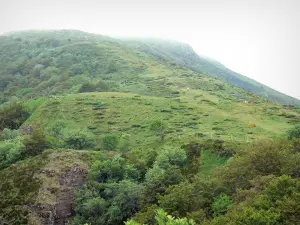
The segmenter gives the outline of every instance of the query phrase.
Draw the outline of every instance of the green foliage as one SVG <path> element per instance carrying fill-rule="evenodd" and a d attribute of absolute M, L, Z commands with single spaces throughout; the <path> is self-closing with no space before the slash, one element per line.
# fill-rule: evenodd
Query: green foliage
<path fill-rule="evenodd" d="M 300 105 L 299 100 L 278 92 L 268 87 L 242 75 L 230 70 L 220 63 L 212 59 L 198 55 L 189 45 L 174 41 L 157 39 L 158 38 L 141 38 L 137 39 L 124 40 L 131 46 L 148 54 L 151 54 L 159 60 L 165 60 L 170 62 L 174 62 L 175 65 L 185 67 L 198 72 L 209 75 L 218 79 L 234 85 L 234 86 L 251 91 L 251 97 L 256 98 L 259 96 L 266 97 L 272 101 L 284 104 L 291 104 L 289 103 Z M 223 90 L 225 85 L 218 83 L 213 84 L 217 90 Z"/>
<path fill-rule="evenodd" d="M 87 82 L 83 83 L 78 91 L 79 93 L 90 92 L 94 92 L 96 89 L 95 85 L 89 82 L 89 81 L 85 81 Z"/>
<path fill-rule="evenodd" d="M 56 120 L 52 125 L 49 131 L 49 133 L 55 137 L 57 137 L 58 138 L 62 136 L 62 130 L 67 126 L 65 122 L 62 120 Z"/>
<path fill-rule="evenodd" d="M 169 186 L 164 193 L 159 196 L 159 206 L 168 211 L 172 215 L 179 217 L 189 217 L 200 223 L 206 219 L 206 217 L 210 217 L 212 209 L 210 207 L 214 198 L 216 186 L 212 181 L 204 178 L 198 177 L 194 177 L 191 182 L 185 181 L 178 184 Z"/>
<path fill-rule="evenodd" d="M 188 166 L 186 174 L 191 174 L 191 175 L 195 174 L 199 171 L 201 163 L 200 157 L 201 155 L 201 147 L 199 143 L 192 142 L 187 145 L 182 146 L 182 148 L 184 148 L 187 154 Z"/>
<path fill-rule="evenodd" d="M 113 159 L 109 159 L 104 161 L 96 161 L 92 166 L 89 172 L 89 175 L 90 179 L 95 180 L 98 182 L 115 182 L 120 181 L 124 178 L 125 174 L 124 159 L 119 156 L 121 155 L 116 155 Z"/>
<path fill-rule="evenodd" d="M 154 166 L 156 166 L 160 168 L 161 169 L 165 170 L 171 167 L 174 167 L 181 168 L 187 165 L 188 161 L 187 159 L 187 155 L 184 149 L 167 146 L 162 150 L 159 153 L 156 159 Z"/>
<path fill-rule="evenodd" d="M 90 190 L 83 190 L 79 193 L 79 197 L 77 199 L 77 205 L 76 209 L 77 213 L 75 219 L 73 220 L 73 224 L 82 224 L 84 221 L 92 224 L 107 225 L 114 225 L 123 224 L 123 221 L 133 216 L 140 208 L 139 197 L 140 199 L 140 186 L 132 181 L 127 180 L 123 180 L 117 183 L 113 182 L 102 184 L 96 184 L 90 183 L 94 187 Z"/>
<path fill-rule="evenodd" d="M 279 176 L 284 174 L 288 174 L 298 176 L 299 165 L 300 159 L 299 155 L 295 154 L 286 140 L 280 140 L 272 141 L 268 140 L 264 140 L 249 145 L 241 152 L 226 165 L 222 170 L 218 172 L 218 179 L 225 183 L 223 184 L 230 189 L 228 190 L 234 191 L 238 188 L 246 188 L 251 186 L 250 181 L 257 176 L 260 175 L 264 176 L 269 175 L 274 175 Z"/>
<path fill-rule="evenodd" d="M 5 129 L 1 132 L 1 138 L 4 140 L 8 140 L 18 138 L 16 137 L 20 136 L 20 132 L 17 130 L 11 130 L 7 128 L 3 128 Z"/>
<path fill-rule="evenodd" d="M 24 121 L 28 118 L 29 114 L 25 109 L 25 108 L 22 103 L 13 101 L 15 102 L 10 102 L 6 104 L 0 106 L 0 131 L 1 131 L 5 128 L 14 129 L 18 129 Z"/>
<path fill-rule="evenodd" d="M 202 148 L 209 150 L 217 154 L 222 157 L 231 157 L 235 154 L 235 150 L 230 146 L 226 146 L 226 145 L 224 142 L 224 140 L 218 139 L 215 140 L 211 139 L 206 139 L 202 144 Z"/>
<path fill-rule="evenodd" d="M 299 125 L 292 128 L 293 129 L 288 130 L 287 135 L 288 133 L 288 139 L 291 140 L 294 138 L 299 138 L 300 140 L 300 127 Z"/>
<path fill-rule="evenodd" d="M 28 205 L 32 204 L 34 203 L 34 199 L 38 192 L 40 185 L 40 181 L 35 177 L 35 173 L 40 170 L 41 164 L 35 160 L 30 160 L 21 164 L 17 164 L 5 169 L 0 171 L 1 182 L 0 183 L 0 219 L 1 223 L 6 224 L 16 225 L 23 224 L 27 224 L 28 215 L 29 211 Z"/>
<path fill-rule="evenodd" d="M 142 195 L 142 199 L 143 205 L 153 204 L 157 203 L 158 199 L 157 193 L 164 193 L 168 186 L 180 183 L 183 179 L 182 172 L 179 170 L 184 168 L 187 164 L 187 156 L 185 150 L 180 148 L 175 148 L 167 147 L 161 151 L 160 151 L 154 163 L 153 167 L 148 170 L 145 176 L 145 185 L 144 190 Z"/>
<path fill-rule="evenodd" d="M 79 150 L 84 149 L 94 148 L 95 146 L 95 141 L 94 136 L 90 133 L 82 129 L 81 130 L 73 131 L 69 132 L 69 133 L 65 141 L 68 147 Z"/>
<path fill-rule="evenodd" d="M 35 156 L 42 153 L 47 146 L 46 137 L 43 131 L 39 128 L 35 128 L 32 134 L 25 136 L 23 140 L 24 150 L 24 155 L 27 156 Z"/>
<path fill-rule="evenodd" d="M 162 209 L 158 209 L 157 212 L 156 217 L 155 215 L 156 223 L 159 225 L 193 225 L 197 224 L 191 219 L 189 220 L 186 218 L 175 218 L 169 215 Z M 132 219 L 126 222 L 125 221 L 125 225 L 143 225 L 141 224 L 137 223 Z"/>
<path fill-rule="evenodd" d="M 100 224 L 118 225 L 133 217 L 135 221 L 148 224 L 189 224 L 188 217 L 201 224 L 297 224 L 299 220 L 299 189 L 298 184 L 300 173 L 299 138 L 294 138 L 289 142 L 285 140 L 250 142 L 262 137 L 277 139 L 286 130 L 299 121 L 293 116 L 299 109 L 290 108 L 287 117 L 278 117 L 282 107 L 263 100 L 253 94 L 223 82 L 180 66 L 180 57 L 175 52 L 187 53 L 177 46 L 170 48 L 164 45 L 158 50 L 156 44 L 147 47 L 148 53 L 143 53 L 145 45 L 140 45 L 139 49 L 133 49 L 118 41 L 101 36 L 75 31 L 37 31 L 7 35 L 0 40 L 0 103 L 10 101 L 0 106 L 1 137 L 0 146 L 0 170 L 10 165 L 12 170 L 26 162 L 35 163 L 29 158 L 41 153 L 45 147 L 78 149 L 82 151 L 49 150 L 62 153 L 66 151 L 81 157 L 88 152 L 98 156 L 91 158 L 85 168 L 90 166 L 87 184 L 80 189 L 76 198 L 76 214 L 73 224 Z M 7 202 L 13 200 L 0 216 L 6 218 L 22 218 L 8 224 L 26 224 L 26 216 L 22 210 L 28 205 L 36 207 L 26 196 L 37 189 L 19 178 L 24 189 L 16 189 L 9 197 L 4 196 L 13 188 L 12 182 L 19 186 L 17 179 L 6 181 L 10 177 L 0 176 L 5 178 L 1 190 L 5 192 L 0 198 Z M 248 121 L 255 121 L 259 126 L 253 130 L 246 127 Z M 205 70 L 212 66 L 214 73 L 216 67 L 206 61 L 202 66 Z M 58 194 L 59 187 L 43 189 Z M 158 208 L 163 208 L 168 214 L 182 219 L 173 218 L 160 210 L 155 218 Z M 217 65 L 219 74 L 226 76 L 221 65 Z M 98 139 L 102 149 L 110 151 L 94 151 L 96 143 L 99 150 Z M 13 95 L 29 101 L 22 104 Z M 70 162 L 79 163 L 72 158 L 66 158 L 67 166 Z M 255 104 L 243 104 L 244 100 L 253 101 L 255 97 Z M 176 62 L 160 61 L 171 57 Z M 153 134 L 159 136 L 161 142 L 156 142 Z M 27 109 L 33 115 L 24 123 L 28 116 Z M 40 131 L 30 124 L 39 124 Z M 8 169 L 4 169 L 5 173 L 12 175 Z M 244 79 L 243 87 L 249 86 Z M 14 164 L 25 156 L 25 160 Z M 38 173 L 45 180 L 44 173 Z M 52 160 L 51 165 L 59 166 Z M 46 156 L 48 152 L 34 160 Z M 184 65 L 191 67 L 185 60 Z M 221 167 L 214 173 L 215 167 Z M 272 100 L 277 95 L 273 92 Z M 191 59 L 189 54 L 185 59 Z"/>
<path fill-rule="evenodd" d="M 167 125 L 163 122 L 159 120 L 156 120 L 152 122 L 150 126 L 150 130 L 154 132 L 157 136 L 159 136 L 161 141 L 164 141 L 165 135 L 165 131 L 167 127 Z"/>
<path fill-rule="evenodd" d="M 2 169 L 19 160 L 22 159 L 22 155 L 24 150 L 24 146 L 20 138 L 15 138 L 17 139 L 12 139 L 1 142 L 0 143 L 0 169 Z"/>
<path fill-rule="evenodd" d="M 116 150 L 117 147 L 119 142 L 119 137 L 117 135 L 113 134 L 107 134 L 103 137 L 102 142 L 102 147 L 106 150 Z"/>
<path fill-rule="evenodd" d="M 221 195 L 216 198 L 215 199 L 212 205 L 212 209 L 214 213 L 214 215 L 218 216 L 220 215 L 224 215 L 227 211 L 228 205 L 229 207 L 232 203 L 232 201 L 229 197 L 229 196 L 223 193 Z"/>
<path fill-rule="evenodd" d="M 119 146 L 120 147 L 118 147 L 121 152 L 127 152 L 129 151 L 132 144 L 131 141 L 131 136 L 127 134 L 123 134 L 120 139 Z"/>

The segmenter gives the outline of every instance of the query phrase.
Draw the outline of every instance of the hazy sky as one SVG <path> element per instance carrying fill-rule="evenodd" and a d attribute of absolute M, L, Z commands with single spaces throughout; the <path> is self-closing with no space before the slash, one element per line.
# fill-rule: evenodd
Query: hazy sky
<path fill-rule="evenodd" d="M 154 36 L 174 39 L 188 43 L 200 54 L 212 57 L 234 70 L 280 91 L 300 99 L 300 75 L 298 67 L 300 58 L 300 0 L 294 0 L 205 0 L 184 0 L 180 1 L 172 0 L 153 0 L 149 1 L 137 0 L 58 0 L 0 0 L 0 33 L 11 31 L 29 29 L 77 29 L 90 32 L 110 35 L 127 36 Z"/>

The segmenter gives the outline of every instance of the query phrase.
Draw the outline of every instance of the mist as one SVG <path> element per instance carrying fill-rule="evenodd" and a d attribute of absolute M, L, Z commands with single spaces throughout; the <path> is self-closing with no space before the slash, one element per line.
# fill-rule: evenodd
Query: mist
<path fill-rule="evenodd" d="M 299 2 L 295 0 L 285 1 L 278 0 L 272 1 L 267 0 L 262 2 L 257 0 L 247 1 L 235 0 L 223 1 L 219 0 L 179 1 L 160 1 L 156 0 L 143 2 L 135 0 L 123 1 L 118 0 L 108 1 L 84 1 L 72 0 L 60 1 L 30 0 L 26 1 L 16 0 L 1 0 L 0 15 L 0 33 L 20 30 L 37 29 L 73 29 L 113 36 L 157 37 L 176 40 L 190 44 L 197 53 L 216 59 L 229 68 L 269 86 L 281 92 L 300 99 L 298 67 L 298 60 L 300 56 L 299 32 L 300 22 L 299 10 L 300 6 Z"/>

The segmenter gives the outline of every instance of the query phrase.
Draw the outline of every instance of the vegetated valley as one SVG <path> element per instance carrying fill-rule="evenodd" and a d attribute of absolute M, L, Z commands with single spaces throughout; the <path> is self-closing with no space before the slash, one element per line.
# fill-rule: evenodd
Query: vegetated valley
<path fill-rule="evenodd" d="M 72 30 L 54 31 L 29 31 L 15 32 L 0 36 L 0 225 L 28 224 L 119 225 L 155 225 L 222 225 L 251 225 L 300 224 L 300 101 L 285 95 L 234 72 L 217 62 L 197 55 L 189 45 L 177 42 L 155 39 L 118 39 Z"/>

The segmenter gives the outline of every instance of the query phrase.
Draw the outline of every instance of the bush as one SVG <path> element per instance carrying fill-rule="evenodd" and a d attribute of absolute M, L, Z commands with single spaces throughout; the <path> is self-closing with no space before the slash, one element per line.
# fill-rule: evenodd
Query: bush
<path fill-rule="evenodd" d="M 300 125 L 296 126 L 291 129 L 287 131 L 288 139 L 291 140 L 294 138 L 296 138 L 300 139 L 300 126 L 298 126 Z"/>
<path fill-rule="evenodd" d="M 90 92 L 94 92 L 96 89 L 95 85 L 91 83 L 88 81 L 82 84 L 82 85 L 78 91 L 79 93 Z"/>
<path fill-rule="evenodd" d="M 167 169 L 171 167 L 171 166 L 178 167 L 178 168 L 186 166 L 188 162 L 186 151 L 184 149 L 171 147 L 166 147 L 165 149 L 160 152 L 159 153 L 156 159 L 155 164 L 156 165 L 160 168 L 163 169 Z"/>
<path fill-rule="evenodd" d="M 105 135 L 102 141 L 102 147 L 106 150 L 116 150 L 117 146 L 118 146 L 119 140 L 118 136 L 114 134 L 108 134 L 106 135 Z"/>
<path fill-rule="evenodd" d="M 35 156 L 42 153 L 47 146 L 46 139 L 46 137 L 42 130 L 41 130 L 38 128 L 36 128 L 31 135 L 25 136 L 24 140 L 23 138 L 23 143 L 25 147 L 24 152 L 25 156 Z"/>
<path fill-rule="evenodd" d="M 88 132 L 84 130 L 80 130 L 78 131 L 74 131 L 69 133 L 68 136 L 65 141 L 67 143 L 68 147 L 78 150 L 90 148 L 94 148 L 95 146 L 95 140 L 93 135 Z"/>
<path fill-rule="evenodd" d="M 232 204 L 232 200 L 229 197 L 229 196 L 223 193 L 220 196 L 215 199 L 212 205 L 212 210 L 213 208 L 214 215 L 218 216 L 220 215 L 224 215 L 227 211 L 228 206 Z"/>
<path fill-rule="evenodd" d="M 13 139 L 19 136 L 20 136 L 20 134 L 18 130 L 11 130 L 7 128 L 4 128 L 4 129 L 1 134 L 2 139 L 5 140 Z"/>
<path fill-rule="evenodd" d="M 165 135 L 165 131 L 167 127 L 167 125 L 163 122 L 159 120 L 155 120 L 157 121 L 153 121 L 150 126 L 150 130 L 154 132 L 157 136 L 159 136 L 161 141 L 164 141 Z"/>
<path fill-rule="evenodd" d="M 9 140 L 1 142 L 0 143 L 0 169 L 4 168 L 13 163 L 21 159 L 22 158 L 22 154 L 24 150 L 24 146 L 21 141 L 20 139 L 12 139 L 14 140 Z"/>
<path fill-rule="evenodd" d="M 158 209 L 156 213 L 155 220 L 156 218 L 156 224 L 161 225 L 194 225 L 196 224 L 191 218 L 190 220 L 186 218 L 175 218 L 169 215 L 162 209 Z M 125 221 L 125 225 L 143 225 L 136 222 L 132 219 L 126 222 Z"/>
<path fill-rule="evenodd" d="M 8 103 L 0 107 L 0 131 L 4 129 L 5 128 L 14 129 L 18 129 L 27 118 L 28 118 L 29 114 L 25 108 L 22 103 L 18 102 L 11 102 L 13 103 Z"/>
<path fill-rule="evenodd" d="M 62 129 L 66 127 L 66 123 L 62 120 L 58 120 L 56 121 L 55 121 L 53 125 L 52 125 L 50 129 L 50 133 L 55 137 L 60 137 L 61 135 Z"/>
<path fill-rule="evenodd" d="M 126 135 L 122 135 L 119 142 L 119 150 L 122 152 L 128 152 L 130 150 L 131 142 L 130 137 L 131 139 L 130 135 L 124 134 Z"/>

